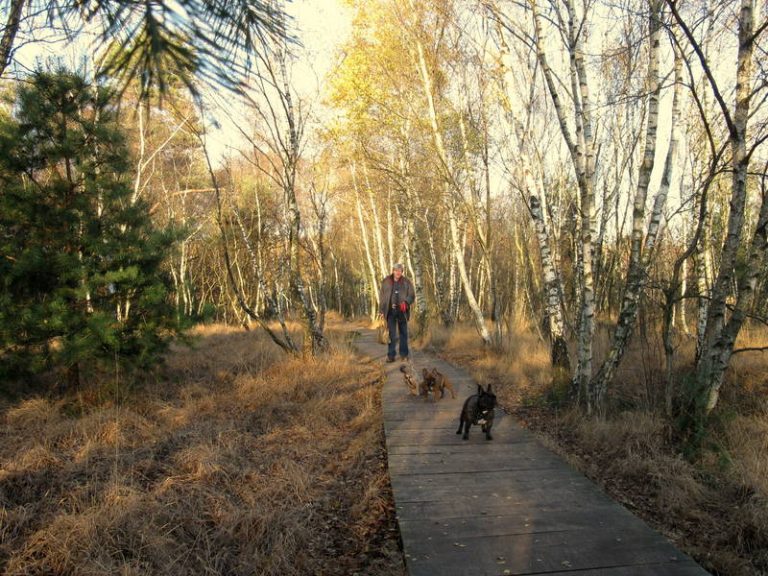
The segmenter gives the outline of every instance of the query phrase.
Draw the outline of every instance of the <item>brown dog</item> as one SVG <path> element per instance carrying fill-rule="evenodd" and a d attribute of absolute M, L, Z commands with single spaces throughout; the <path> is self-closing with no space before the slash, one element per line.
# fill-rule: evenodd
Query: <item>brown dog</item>
<path fill-rule="evenodd" d="M 435 401 L 444 397 L 447 388 L 450 392 L 452 398 L 455 398 L 455 392 L 450 382 L 446 376 L 434 368 L 431 371 L 424 368 L 422 372 L 421 394 L 428 397 L 431 392 Z"/>
<path fill-rule="evenodd" d="M 436 387 L 436 382 L 434 377 L 431 372 L 424 367 L 422 370 L 422 381 L 419 386 L 419 395 L 422 395 L 428 398 L 430 393 L 434 394 L 432 399 L 437 400 Z"/>
<path fill-rule="evenodd" d="M 440 398 L 444 397 L 446 389 L 450 391 L 452 399 L 456 397 L 454 389 L 448 377 L 440 372 L 435 368 L 433 368 L 431 374 L 435 381 L 435 386 L 440 392 Z"/>

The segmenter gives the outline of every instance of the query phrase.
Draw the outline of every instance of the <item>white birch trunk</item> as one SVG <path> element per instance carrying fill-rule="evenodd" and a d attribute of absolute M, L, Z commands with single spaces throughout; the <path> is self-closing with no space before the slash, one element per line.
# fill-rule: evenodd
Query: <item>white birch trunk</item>
<path fill-rule="evenodd" d="M 579 315 L 578 346 L 578 363 L 573 385 L 575 396 L 586 403 L 587 412 L 591 414 L 592 408 L 589 386 L 592 375 L 594 324 L 594 290 L 592 246 L 595 225 L 594 182 L 595 156 L 590 93 L 584 60 L 582 40 L 585 33 L 586 22 L 582 23 L 583 27 L 577 34 L 575 14 L 570 0 L 564 0 L 569 19 L 567 32 L 571 65 L 571 79 L 577 139 L 572 138 L 554 76 L 548 64 L 544 48 L 546 44 L 542 29 L 536 0 L 528 0 L 532 9 L 537 55 L 558 120 L 563 138 L 569 150 L 575 171 L 580 192 L 580 241 L 577 265 L 579 269 L 579 287 L 581 299 Z"/>
<path fill-rule="evenodd" d="M 474 318 L 477 329 L 484 344 L 491 345 L 491 338 L 480 308 L 471 287 L 470 281 L 464 259 L 464 244 L 460 241 L 456 214 L 454 209 L 449 209 L 448 217 L 453 257 L 456 263 L 457 269 L 463 286 L 466 299 Z"/>
<path fill-rule="evenodd" d="M 711 294 L 710 289 L 711 285 L 709 280 L 710 276 L 709 255 L 709 245 L 711 238 L 708 226 L 706 224 L 701 227 L 700 237 L 696 247 L 695 256 L 695 270 L 697 293 L 698 295 L 697 302 L 696 335 L 696 362 L 701 357 L 704 347 L 704 338 Z M 702 216 L 709 220 L 709 210 Z M 698 211 L 694 205 L 694 213 L 695 215 Z"/>
<path fill-rule="evenodd" d="M 371 186 L 367 168 L 363 163 L 363 172 L 366 190 L 373 219 L 373 236 L 379 268 L 379 272 L 378 276 L 381 278 L 385 277 L 390 271 L 390 267 L 394 262 L 387 264 L 384 252 L 384 244 L 379 216 L 374 194 Z"/>
<path fill-rule="evenodd" d="M 369 274 L 369 287 L 370 317 L 372 322 L 375 319 L 378 312 L 378 281 L 381 279 L 377 277 L 375 264 L 371 253 L 367 230 L 364 220 L 359 190 L 356 177 L 356 168 L 354 164 L 351 165 L 351 172 L 353 183 L 353 187 L 355 194 L 358 221 L 360 228 L 364 251 L 365 261 L 367 265 Z"/>
<path fill-rule="evenodd" d="M 756 39 L 753 35 L 754 21 L 754 0 L 742 0 L 739 17 L 739 42 L 735 98 L 735 109 L 732 117 L 724 106 L 723 111 L 729 123 L 729 143 L 731 150 L 732 186 L 726 238 L 721 253 L 721 264 L 714 285 L 706 323 L 701 354 L 698 359 L 696 370 L 697 382 L 700 388 L 695 400 L 699 418 L 704 419 L 716 407 L 725 371 L 732 355 L 734 343 L 754 295 L 756 276 L 765 258 L 766 244 L 765 234 L 768 223 L 768 208 L 763 197 L 757 229 L 750 243 L 749 265 L 737 274 L 736 265 L 743 233 L 747 195 L 747 180 L 750 157 L 747 152 L 747 125 L 749 120 L 753 53 Z M 737 301 L 729 320 L 726 316 L 727 302 L 734 280 L 738 286 Z"/>
<path fill-rule="evenodd" d="M 387 194 L 387 210 L 386 214 L 387 218 L 387 237 L 388 255 L 386 260 L 391 267 L 395 263 L 396 255 L 394 248 L 394 241 L 392 209 L 392 191 L 390 187 L 388 187 Z"/>
<path fill-rule="evenodd" d="M 291 288 L 299 300 L 305 320 L 305 333 L 308 338 L 309 342 L 305 341 L 305 350 L 314 354 L 327 348 L 328 344 L 321 327 L 323 321 L 318 316 L 309 300 L 302 273 L 299 239 L 301 228 L 301 214 L 298 206 L 295 187 L 297 166 L 299 161 L 300 151 L 299 137 L 291 91 L 288 81 L 288 75 L 286 69 L 286 52 L 281 49 L 278 55 L 278 61 L 282 82 L 282 91 L 281 95 L 287 125 L 289 146 L 283 159 L 284 175 L 284 192 L 286 196 L 288 210 L 290 218 L 289 253 Z"/>
<path fill-rule="evenodd" d="M 560 299 L 561 290 L 559 284 L 559 278 L 553 264 L 549 238 L 540 201 L 536 195 L 530 195 L 530 202 L 531 212 L 538 239 L 539 251 L 544 279 L 544 286 L 547 315 L 549 322 L 549 334 L 551 349 L 551 362 L 554 367 L 563 369 L 570 375 L 570 361 L 564 331 L 564 322 Z"/>
<path fill-rule="evenodd" d="M 434 99 L 433 87 L 431 77 L 427 68 L 423 45 L 418 39 L 416 42 L 417 64 L 428 106 L 428 110 L 433 137 L 438 155 L 447 181 L 453 183 L 453 173 L 450 160 L 445 148 L 438 120 Z M 463 248 L 459 241 L 455 209 L 455 202 L 451 202 L 451 208 L 449 212 L 449 222 L 453 255 L 458 268 L 459 274 L 477 329 L 484 344 L 489 345 L 491 341 L 484 317 L 479 307 L 471 286 L 464 261 Z M 458 194 L 458 189 L 454 192 Z"/>
<path fill-rule="evenodd" d="M 677 321 L 680 326 L 683 333 L 690 336 L 686 311 L 686 295 L 688 288 L 688 258 L 685 258 L 681 264 L 681 272 L 680 283 L 679 300 L 677 304 L 677 308 L 675 320 Z M 684 244 L 688 245 L 689 241 L 687 225 L 684 230 Z"/>
<path fill-rule="evenodd" d="M 625 352 L 637 319 L 640 298 L 644 292 L 650 256 L 654 248 L 671 180 L 671 174 L 678 141 L 675 129 L 679 114 L 679 86 L 681 63 L 677 59 L 675 69 L 675 86 L 671 124 L 671 136 L 661 185 L 655 197 L 651 218 L 643 247 L 643 231 L 645 224 L 645 209 L 649 184 L 653 170 L 658 136 L 658 106 L 661 88 L 659 77 L 659 50 L 661 30 L 660 13 L 660 1 L 652 2 L 649 26 L 649 36 L 650 42 L 648 80 L 649 99 L 644 153 L 638 179 L 638 185 L 634 200 L 629 268 L 620 311 L 608 356 L 593 379 L 591 386 L 594 397 L 594 405 L 598 410 L 602 409 L 605 393 Z"/>
<path fill-rule="evenodd" d="M 406 257 L 411 266 L 416 305 L 415 316 L 417 330 L 414 335 L 422 334 L 426 328 L 427 320 L 427 304 L 425 296 L 423 274 L 423 259 L 416 240 L 416 232 L 413 219 L 403 215 L 404 243 L 404 249 Z"/>

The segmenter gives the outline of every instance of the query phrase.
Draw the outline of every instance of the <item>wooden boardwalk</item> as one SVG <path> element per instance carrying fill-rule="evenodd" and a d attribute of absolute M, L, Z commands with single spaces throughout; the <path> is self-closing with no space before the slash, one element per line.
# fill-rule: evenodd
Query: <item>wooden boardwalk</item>
<path fill-rule="evenodd" d="M 469 375 L 441 360 L 416 352 L 412 359 L 415 370 L 434 366 L 451 378 L 458 398 L 432 402 L 409 395 L 397 362 L 384 365 L 387 377 L 383 390 L 383 409 L 390 475 L 408 572 L 412 576 L 481 576 L 541 574 L 571 576 L 704 576 L 708 573 L 665 538 L 603 493 L 600 488 L 543 446 L 535 437 L 497 410 L 492 441 L 487 441 L 477 425 L 472 427 L 467 442 L 455 433 L 463 400 L 477 390 Z M 364 329 L 356 339 L 356 346 L 362 354 L 384 361 L 387 349 L 375 341 L 375 332 Z"/>

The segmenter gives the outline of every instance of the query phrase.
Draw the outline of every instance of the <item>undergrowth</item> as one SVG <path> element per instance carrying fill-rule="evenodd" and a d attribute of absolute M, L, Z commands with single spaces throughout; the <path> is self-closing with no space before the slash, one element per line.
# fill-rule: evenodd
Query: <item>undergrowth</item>
<path fill-rule="evenodd" d="M 367 575 L 394 576 L 403 574 L 384 454 L 380 401 L 380 367 L 362 362 L 343 346 L 317 359 L 285 357 L 258 332 L 245 332 L 219 326 L 197 329 L 193 346 L 175 346 L 155 382 L 141 384 L 120 397 L 108 393 L 117 386 L 111 381 L 74 396 L 36 395 L 6 406 L 0 417 L 2 428 L 0 483 L 0 569 L 6 574 L 156 574 Z"/>

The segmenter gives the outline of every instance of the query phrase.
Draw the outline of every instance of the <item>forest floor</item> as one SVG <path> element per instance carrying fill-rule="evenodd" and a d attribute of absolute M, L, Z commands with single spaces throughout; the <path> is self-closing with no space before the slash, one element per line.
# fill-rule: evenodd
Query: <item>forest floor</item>
<path fill-rule="evenodd" d="M 7 574 L 236 574 L 346 576 L 405 576 L 387 471 L 380 403 L 382 368 L 375 362 L 360 361 L 346 342 L 350 324 L 330 323 L 333 352 L 320 360 L 287 358 L 259 332 L 211 325 L 193 330 L 191 345 L 174 344 L 163 367 L 131 383 L 120 373 L 90 375 L 91 383 L 63 396 L 31 384 L 16 399 L 0 399 L 0 572 Z M 653 410 L 654 387 L 625 377 L 613 397 L 623 408 L 601 422 L 558 408 L 558 391 L 551 391 L 547 349 L 528 330 L 514 334 L 509 348 L 498 353 L 483 353 L 473 328 L 433 331 L 418 347 L 468 368 L 479 383 L 492 384 L 504 407 L 570 462 L 716 575 L 755 576 L 768 574 L 768 426 L 766 364 L 745 354 L 734 365 L 722 401 L 721 424 L 700 459 L 683 459 L 669 424 Z M 629 366 L 649 366 L 647 357 L 628 359 Z"/>
<path fill-rule="evenodd" d="M 343 330 L 333 331 L 334 351 L 320 360 L 285 357 L 261 332 L 212 326 L 194 329 L 191 345 L 174 344 L 163 368 L 131 384 L 121 374 L 92 375 L 92 381 L 77 392 L 63 396 L 42 390 L 0 403 L 0 574 L 236 575 L 403 576 L 404 567 L 388 478 L 380 401 L 382 370 L 377 363 L 360 361 L 347 346 Z"/>
<path fill-rule="evenodd" d="M 684 458 L 673 427 L 660 413 L 658 397 L 664 399 L 653 357 L 647 350 L 631 350 L 625 364 L 633 369 L 620 374 L 612 396 L 612 414 L 601 420 L 586 418 L 579 412 L 561 408 L 564 391 L 552 390 L 548 350 L 534 334 L 523 329 L 514 334 L 507 349 L 497 352 L 484 352 L 474 328 L 435 329 L 420 343 L 421 347 L 467 369 L 479 383 L 492 385 L 503 407 L 576 468 L 603 487 L 607 493 L 659 530 L 715 576 L 764 576 L 768 574 L 768 380 L 768 362 L 758 355 L 740 355 L 730 370 L 713 429 L 701 454 L 696 459 Z"/>

